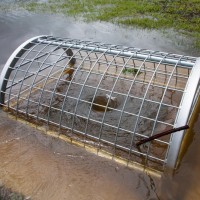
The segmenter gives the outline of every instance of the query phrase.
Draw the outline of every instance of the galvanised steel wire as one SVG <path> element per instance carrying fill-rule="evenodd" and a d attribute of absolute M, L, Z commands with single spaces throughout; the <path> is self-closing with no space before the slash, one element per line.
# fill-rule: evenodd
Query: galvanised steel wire
<path fill-rule="evenodd" d="M 171 137 L 159 138 L 138 148 L 134 144 L 139 140 L 153 135 L 160 131 L 176 127 L 183 118 L 180 114 L 185 101 L 190 97 L 191 110 L 194 109 L 198 96 L 194 93 L 199 91 L 198 73 L 200 75 L 197 58 L 162 52 L 102 43 L 49 36 L 39 36 L 25 42 L 13 53 L 3 69 L 0 80 L 0 104 L 15 115 L 23 118 L 39 125 L 44 125 L 57 130 L 59 134 L 65 134 L 72 139 L 82 141 L 84 145 L 92 144 L 98 150 L 104 150 L 108 152 L 114 157 L 120 157 L 130 162 L 136 162 L 148 167 L 161 170 L 166 166 L 175 167 L 176 158 L 171 155 L 172 150 L 176 144 Z M 191 98 L 186 89 L 186 85 L 191 91 Z M 194 78 L 196 85 L 190 86 Z M 180 141 L 185 132 L 181 132 Z M 188 119 L 191 112 L 187 111 Z M 102 103 L 97 100 L 101 99 Z"/>

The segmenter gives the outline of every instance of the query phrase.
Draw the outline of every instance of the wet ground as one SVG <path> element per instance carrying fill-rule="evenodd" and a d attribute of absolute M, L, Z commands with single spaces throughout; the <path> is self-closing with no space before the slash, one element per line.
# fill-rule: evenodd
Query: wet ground
<path fill-rule="evenodd" d="M 0 152 L 1 156 L 0 169 L 0 179 L 5 185 L 34 199 L 111 199 L 152 199 L 172 200 L 175 199 L 198 199 L 200 194 L 199 185 L 199 173 L 200 163 L 196 152 L 200 152 L 198 145 L 200 137 L 198 137 L 200 121 L 198 116 L 192 129 L 195 135 L 193 141 L 173 179 L 167 176 L 165 176 L 159 181 L 143 173 L 129 169 L 111 161 L 86 152 L 82 149 L 67 144 L 59 140 L 45 136 L 39 132 L 18 122 L 9 119 L 6 114 L 1 111 L 0 132 Z M 90 40 L 123 45 L 158 50 L 187 55 L 196 55 L 196 53 L 190 51 L 188 46 L 184 47 L 184 43 L 177 45 L 183 38 L 169 32 L 167 36 L 158 31 L 151 31 L 121 28 L 108 23 L 90 23 L 76 22 L 72 19 L 61 16 L 40 15 L 23 12 L 16 12 L 7 14 L 2 12 L 0 14 L 0 45 L 4 48 L 0 48 L 0 70 L 2 69 L 10 54 L 23 42 L 33 36 L 47 34 L 86 40 Z"/>
<path fill-rule="evenodd" d="M 135 171 L 131 170 L 108 159 L 103 158 L 87 152 L 84 149 L 68 144 L 61 140 L 46 136 L 38 131 L 14 120 L 9 119 L 6 114 L 1 112 L 0 151 L 1 156 L 0 169 L 0 177 L 2 181 L 6 186 L 11 188 L 16 191 L 21 192 L 27 197 L 29 196 L 33 199 L 66 199 L 75 200 L 80 199 L 84 200 L 91 199 L 99 200 L 122 199 L 156 199 L 155 186 L 150 176 L 146 175 L 142 172 Z"/>

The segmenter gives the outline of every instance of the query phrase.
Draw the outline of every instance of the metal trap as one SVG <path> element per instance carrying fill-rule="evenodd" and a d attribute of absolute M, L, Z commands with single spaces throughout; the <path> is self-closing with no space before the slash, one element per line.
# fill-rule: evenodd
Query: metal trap
<path fill-rule="evenodd" d="M 64 134 L 71 138 L 93 146 L 99 150 L 104 150 L 114 156 L 123 158 L 128 162 L 136 162 L 148 167 L 161 170 L 166 166 L 175 168 L 184 134 L 184 130 L 154 140 L 137 147 L 136 142 L 160 132 L 182 126 L 188 123 L 198 98 L 200 70 L 200 60 L 196 58 L 149 50 L 94 42 L 59 38 L 48 36 L 40 36 L 28 40 L 15 50 L 7 62 L 1 74 L 0 83 L 0 103 L 4 108 L 18 117 L 24 118 L 29 121 L 41 125 L 46 125 L 60 134 Z"/>

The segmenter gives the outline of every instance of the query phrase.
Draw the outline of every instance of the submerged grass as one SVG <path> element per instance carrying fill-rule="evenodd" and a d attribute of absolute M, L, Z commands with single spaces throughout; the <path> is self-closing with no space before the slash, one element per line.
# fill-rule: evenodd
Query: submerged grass
<path fill-rule="evenodd" d="M 25 196 L 21 194 L 14 192 L 10 189 L 3 186 L 3 185 L 1 186 L 0 187 L 0 200 L 23 200 L 28 199 L 30 200 L 30 198 L 25 198 Z"/>
<path fill-rule="evenodd" d="M 122 73 L 126 75 L 128 72 L 128 74 L 137 75 L 135 74 L 139 75 L 143 72 L 138 72 L 138 69 L 134 68 L 135 69 L 131 68 L 124 68 L 122 72 Z"/>
<path fill-rule="evenodd" d="M 172 28 L 177 31 L 193 37 L 194 39 L 195 46 L 200 49 L 200 0 L 133 0 L 66 0 L 49 0 L 45 3 L 32 1 L 32 2 L 23 3 L 24 1 L 20 3 L 20 7 L 27 9 L 29 11 L 39 12 L 60 13 L 70 16 L 77 17 L 81 17 L 85 20 L 90 21 L 96 21 L 96 20 L 116 23 L 134 27 L 136 26 L 138 27 L 152 29 L 159 29 Z"/>

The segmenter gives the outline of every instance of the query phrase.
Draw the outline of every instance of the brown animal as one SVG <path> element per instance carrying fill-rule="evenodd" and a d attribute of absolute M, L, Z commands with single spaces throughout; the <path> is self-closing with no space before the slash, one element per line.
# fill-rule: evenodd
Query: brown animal
<path fill-rule="evenodd" d="M 72 58 L 73 54 L 73 53 L 71 49 L 64 49 L 64 50 L 68 57 L 71 57 L 70 60 L 69 64 L 68 62 L 68 67 L 64 70 L 63 74 L 68 74 L 68 76 L 66 77 L 66 81 L 67 80 L 71 81 L 74 71 L 75 71 L 74 66 L 76 62 L 76 60 L 73 56 Z"/>
<path fill-rule="evenodd" d="M 111 107 L 109 108 L 107 108 L 107 111 L 113 110 L 111 108 L 116 108 L 117 106 L 117 102 L 116 97 L 110 97 L 110 96 L 106 94 L 106 96 L 96 96 L 94 100 L 94 104 L 92 106 L 93 109 L 100 112 L 104 112 L 106 109 L 106 107 L 108 102 L 108 107 Z M 94 105 L 97 104 L 99 105 Z"/>
<path fill-rule="evenodd" d="M 66 81 L 67 80 L 71 81 L 73 74 L 75 70 L 73 67 L 75 66 L 69 63 L 69 67 L 64 70 L 63 74 L 68 74 L 68 77 L 66 77 Z"/>

